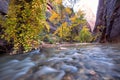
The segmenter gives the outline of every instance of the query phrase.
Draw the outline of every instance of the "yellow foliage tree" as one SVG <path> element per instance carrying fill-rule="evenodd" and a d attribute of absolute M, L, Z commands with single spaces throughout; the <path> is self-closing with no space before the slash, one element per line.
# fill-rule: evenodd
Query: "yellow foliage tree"
<path fill-rule="evenodd" d="M 68 27 L 68 23 L 66 22 L 64 22 L 54 33 L 54 35 L 57 35 L 64 40 L 69 40 L 69 38 L 68 38 L 70 35 L 70 27 Z"/>
<path fill-rule="evenodd" d="M 86 26 L 83 26 L 82 30 L 80 31 L 78 36 L 75 37 L 75 40 L 82 42 L 89 42 L 93 39 L 92 35 L 89 30 Z"/>
<path fill-rule="evenodd" d="M 59 36 L 61 39 L 61 40 L 70 41 L 84 42 L 88 42 L 92 39 L 90 39 L 91 37 L 91 33 L 90 33 L 88 28 L 85 27 L 87 24 L 86 20 L 84 19 L 84 15 L 83 11 L 79 10 L 77 13 L 73 13 L 75 12 L 70 8 L 69 7 L 65 7 L 62 5 L 62 1 L 60 0 L 55 0 L 57 1 L 53 3 L 54 8 L 53 9 L 54 12 L 52 13 L 50 18 L 49 18 L 52 23 L 55 24 L 55 25 L 57 29 L 54 33 L 54 34 Z M 85 37 L 89 37 L 90 35 L 90 38 L 87 38 Z"/>
<path fill-rule="evenodd" d="M 45 17 L 46 1 L 47 0 L 34 0 L 30 1 L 26 0 L 21 0 L 17 1 L 15 0 L 11 0 L 10 3 L 9 11 L 5 22 L 3 25 L 4 31 L 5 32 L 1 37 L 9 41 L 12 39 L 14 43 L 13 42 L 14 46 L 14 49 L 19 51 L 21 48 L 21 47 L 26 51 L 31 50 L 33 48 L 37 47 L 39 44 L 39 40 L 40 42 L 39 36 L 40 32 L 41 32 L 45 30 L 49 31 L 49 27 L 46 22 Z"/>
<path fill-rule="evenodd" d="M 60 19 L 60 15 L 54 11 L 52 11 L 52 14 L 50 18 L 49 17 L 50 21 L 55 21 L 59 19 Z"/>
<path fill-rule="evenodd" d="M 66 13 L 71 14 L 72 12 L 70 8 L 68 7 L 66 7 L 65 10 Z"/>

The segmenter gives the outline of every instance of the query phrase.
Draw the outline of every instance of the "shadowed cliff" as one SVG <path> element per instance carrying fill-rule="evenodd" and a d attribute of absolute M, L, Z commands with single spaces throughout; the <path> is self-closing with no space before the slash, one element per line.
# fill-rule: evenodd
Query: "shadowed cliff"
<path fill-rule="evenodd" d="M 99 0 L 99 3 L 97 15 L 96 26 L 94 30 L 94 32 L 96 32 L 101 31 L 102 33 L 101 37 L 100 38 L 100 42 L 120 42 L 120 0 Z M 98 29 L 98 27 L 102 27 L 104 29 Z"/>

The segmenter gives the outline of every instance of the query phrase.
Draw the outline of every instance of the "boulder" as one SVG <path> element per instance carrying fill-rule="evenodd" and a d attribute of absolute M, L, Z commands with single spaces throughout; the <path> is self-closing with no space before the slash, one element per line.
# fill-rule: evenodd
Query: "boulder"
<path fill-rule="evenodd" d="M 8 10 L 9 0 L 0 0 L 0 13 L 3 15 L 7 14 Z"/>
<path fill-rule="evenodd" d="M 102 35 L 100 37 L 100 42 L 120 42 L 120 0 L 99 0 L 99 4 L 98 9 L 96 22 L 94 32 L 96 32 L 101 31 L 102 33 Z M 100 28 L 104 28 L 102 29 L 98 29 L 98 25 Z"/>

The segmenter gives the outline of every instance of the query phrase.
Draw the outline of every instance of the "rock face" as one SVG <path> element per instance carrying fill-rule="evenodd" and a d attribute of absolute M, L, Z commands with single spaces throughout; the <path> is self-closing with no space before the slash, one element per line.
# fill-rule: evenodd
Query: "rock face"
<path fill-rule="evenodd" d="M 99 30 L 102 32 L 102 35 L 100 39 L 100 42 L 107 42 L 105 41 L 110 42 L 120 42 L 120 0 L 99 0 L 99 4 L 98 9 L 96 22 L 94 31 L 96 32 L 98 31 L 97 27 L 100 26 L 104 26 L 103 30 Z"/>
<path fill-rule="evenodd" d="M 9 0 L 0 0 L 0 17 L 1 15 L 4 19 L 4 17 L 7 13 L 8 12 L 8 8 Z M 8 44 L 5 40 L 1 39 L 0 40 L 0 55 L 2 53 L 6 53 L 10 51 L 8 50 L 10 50 L 12 46 L 9 45 L 11 44 Z M 0 35 L 3 34 L 3 31 L 0 24 Z"/>
<path fill-rule="evenodd" d="M 86 4 L 88 3 L 86 3 L 82 0 L 77 4 L 77 2 L 74 8 L 74 9 L 78 9 L 77 8 L 82 10 L 85 14 L 85 18 L 87 21 L 92 32 L 93 32 L 93 31 L 95 24 L 96 16 L 93 12 L 90 6 L 88 5 Z M 81 3 L 81 4 L 80 5 L 80 3 Z"/>
<path fill-rule="evenodd" d="M 8 6 L 9 0 L 0 0 L 0 13 L 3 15 L 7 14 L 8 10 Z"/>

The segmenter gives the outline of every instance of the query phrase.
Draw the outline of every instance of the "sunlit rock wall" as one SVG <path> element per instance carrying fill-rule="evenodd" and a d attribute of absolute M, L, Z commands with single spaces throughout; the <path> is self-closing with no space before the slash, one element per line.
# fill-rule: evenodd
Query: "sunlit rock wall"
<path fill-rule="evenodd" d="M 98 4 L 98 0 L 91 0 L 93 1 L 89 0 L 63 0 L 63 4 L 64 6 L 73 8 L 74 12 L 78 12 L 76 11 L 82 10 L 85 14 L 85 18 L 90 26 L 91 30 L 92 31 L 93 31 L 95 24 L 96 19 L 96 15 Z"/>

